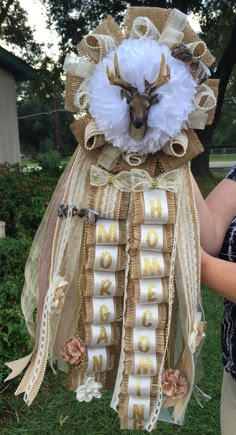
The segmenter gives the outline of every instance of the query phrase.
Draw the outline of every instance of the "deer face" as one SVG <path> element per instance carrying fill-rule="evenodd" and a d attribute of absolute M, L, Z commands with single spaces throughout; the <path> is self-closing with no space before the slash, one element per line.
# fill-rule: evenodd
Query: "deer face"
<path fill-rule="evenodd" d="M 166 74 L 164 73 L 165 65 L 165 56 L 162 54 L 159 74 L 155 82 L 150 84 L 145 79 L 145 92 L 141 95 L 138 90 L 129 83 L 123 80 L 120 73 L 117 54 L 115 52 L 114 60 L 115 73 L 111 72 L 108 65 L 106 71 L 110 84 L 120 86 L 121 88 L 121 98 L 126 98 L 130 108 L 130 129 L 129 127 L 130 136 L 137 141 L 142 140 L 146 132 L 148 115 L 151 105 L 158 103 L 158 95 L 151 95 L 152 92 L 159 87 L 169 81 L 170 77 L 170 70 L 169 65 L 166 65 Z"/>
<path fill-rule="evenodd" d="M 143 139 L 146 132 L 148 115 L 150 108 L 152 104 L 156 104 L 158 101 L 158 96 L 156 95 L 152 96 L 147 94 L 141 94 L 136 91 L 133 95 L 127 91 L 122 89 L 121 92 L 121 97 L 123 98 L 125 97 L 129 105 L 130 109 L 130 126 L 129 131 L 131 137 L 138 141 Z"/>

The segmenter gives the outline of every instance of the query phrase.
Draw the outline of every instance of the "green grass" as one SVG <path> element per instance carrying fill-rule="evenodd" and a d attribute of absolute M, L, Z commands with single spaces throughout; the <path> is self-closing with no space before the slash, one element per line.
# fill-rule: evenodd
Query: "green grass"
<path fill-rule="evenodd" d="M 15 397 L 10 384 L 0 397 L 2 412 L 0 418 L 0 435 L 7 435 L 110 435 L 129 435 L 131 431 L 120 431 L 119 426 L 119 420 L 116 414 L 109 406 L 112 393 L 103 393 L 102 399 L 94 401 L 88 404 L 84 403 L 78 403 L 75 398 L 75 393 L 65 390 L 63 386 L 63 374 L 53 375 L 49 369 L 40 391 L 30 409 L 24 403 L 22 397 Z M 186 413 L 184 426 L 182 427 L 160 422 L 153 434 L 175 435 L 220 435 L 220 428 L 219 417 L 222 370 L 220 351 L 220 326 L 223 303 L 222 299 L 206 288 L 203 288 L 202 295 L 205 312 L 208 323 L 207 336 L 203 346 L 202 357 L 205 374 L 199 385 L 203 391 L 213 398 L 201 409 L 193 396 Z M 213 188 L 217 181 L 212 177 L 198 180 L 204 196 Z M 145 434 L 144 432 L 136 431 L 137 435 Z"/>
<path fill-rule="evenodd" d="M 221 153 L 223 154 L 211 154 L 210 157 L 210 162 L 236 162 L 236 154 L 225 154 Z"/>

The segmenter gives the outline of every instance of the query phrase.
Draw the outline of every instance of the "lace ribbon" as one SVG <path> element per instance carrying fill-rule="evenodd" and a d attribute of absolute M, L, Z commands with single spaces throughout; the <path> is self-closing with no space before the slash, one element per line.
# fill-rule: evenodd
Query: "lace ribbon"
<path fill-rule="evenodd" d="M 151 188 L 156 188 L 161 189 L 172 192 L 177 192 L 179 187 L 180 179 L 182 171 L 180 170 L 174 170 L 167 173 L 162 174 L 156 178 L 152 178 L 147 172 L 143 170 L 133 169 L 130 172 L 124 171 L 121 172 L 116 175 L 112 175 L 108 172 L 99 167 L 92 164 L 90 174 L 90 184 L 97 187 L 102 186 L 109 184 L 113 184 L 118 190 L 126 192 L 138 192 L 147 190 Z"/>

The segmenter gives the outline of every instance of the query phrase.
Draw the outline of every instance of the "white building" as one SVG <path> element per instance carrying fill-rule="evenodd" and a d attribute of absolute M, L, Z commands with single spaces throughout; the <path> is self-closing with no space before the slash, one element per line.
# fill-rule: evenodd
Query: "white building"
<path fill-rule="evenodd" d="M 34 69 L 22 60 L 0 46 L 0 163 L 7 162 L 11 164 L 18 163 L 20 160 L 20 148 L 18 126 L 16 100 L 16 81 L 21 81 L 37 79 L 37 75 Z"/>

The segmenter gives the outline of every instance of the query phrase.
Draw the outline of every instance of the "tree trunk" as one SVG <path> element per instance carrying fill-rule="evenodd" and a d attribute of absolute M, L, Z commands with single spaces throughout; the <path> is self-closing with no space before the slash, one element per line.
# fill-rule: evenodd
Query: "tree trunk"
<path fill-rule="evenodd" d="M 214 124 L 214 128 L 216 127 L 219 121 L 224 99 L 227 86 L 232 73 L 233 68 L 236 62 L 236 18 L 235 20 L 230 39 L 220 60 L 218 64 L 216 72 L 215 77 L 220 79 L 219 90 L 218 100 L 216 110 Z"/>
<path fill-rule="evenodd" d="M 207 148 L 205 151 L 193 159 L 191 163 L 191 169 L 194 176 L 205 176 L 209 175 L 210 170 L 209 167 L 209 151 Z"/>
<path fill-rule="evenodd" d="M 60 117 L 58 110 L 58 100 L 56 95 L 54 98 L 55 120 L 55 147 L 59 152 L 61 148 L 61 144 L 60 127 L 60 120 L 59 115 Z"/>
<path fill-rule="evenodd" d="M 191 168 L 194 175 L 195 176 L 204 176 L 209 175 L 210 170 L 209 165 L 209 149 L 211 144 L 213 132 L 213 126 L 206 126 L 205 130 L 198 130 L 196 131 L 197 135 L 203 146 L 205 151 L 198 156 L 193 159 L 191 163 Z"/>

